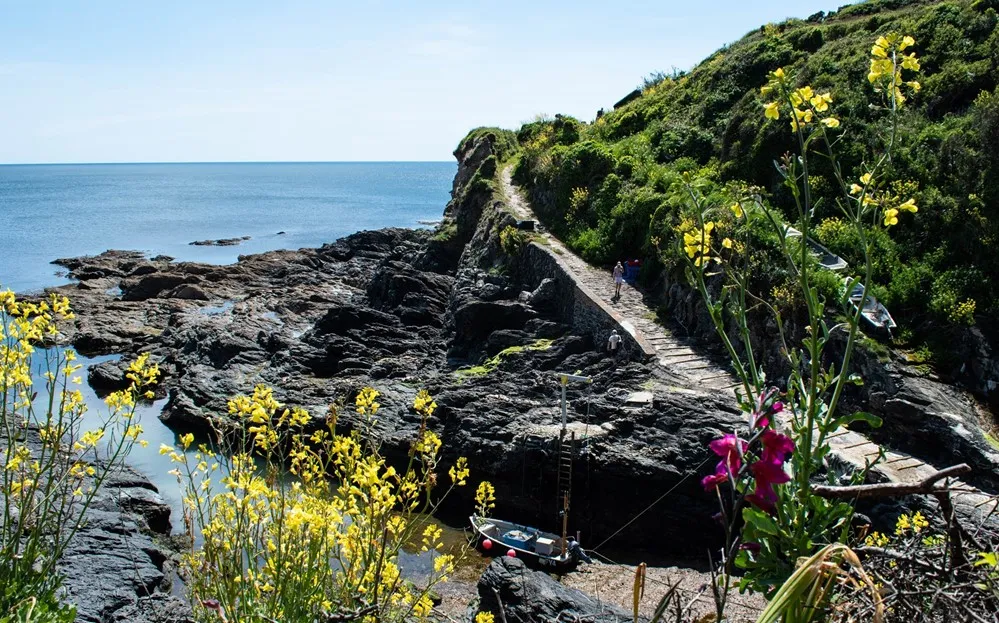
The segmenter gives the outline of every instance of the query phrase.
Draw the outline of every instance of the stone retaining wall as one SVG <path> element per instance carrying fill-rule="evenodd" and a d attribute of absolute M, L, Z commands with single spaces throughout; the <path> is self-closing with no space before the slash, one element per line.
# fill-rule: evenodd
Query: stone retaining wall
<path fill-rule="evenodd" d="M 655 356 L 655 350 L 631 324 L 586 286 L 578 281 L 570 269 L 551 248 L 532 241 L 522 249 L 519 271 L 526 283 L 535 288 L 546 278 L 553 279 L 557 287 L 558 310 L 562 321 L 570 325 L 577 334 L 590 336 L 596 346 L 603 349 L 612 330 L 617 330 L 622 337 L 622 356 L 637 360 L 645 360 Z"/>

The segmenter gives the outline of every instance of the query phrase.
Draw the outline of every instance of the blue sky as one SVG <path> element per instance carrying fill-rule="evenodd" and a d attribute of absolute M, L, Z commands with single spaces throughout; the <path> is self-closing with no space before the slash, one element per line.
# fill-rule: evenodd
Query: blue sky
<path fill-rule="evenodd" d="M 764 23 L 836 8 L 838 4 L 813 0 L 795 2 L 729 0 L 669 2 L 600 1 L 412 2 L 199 1 L 141 2 L 0 0 L 0 163 L 73 162 L 355 160 L 448 160 L 457 141 L 472 127 L 483 125 L 514 127 L 540 113 L 565 113 L 589 120 L 600 107 L 609 107 L 653 70 L 688 69 L 710 53 Z"/>

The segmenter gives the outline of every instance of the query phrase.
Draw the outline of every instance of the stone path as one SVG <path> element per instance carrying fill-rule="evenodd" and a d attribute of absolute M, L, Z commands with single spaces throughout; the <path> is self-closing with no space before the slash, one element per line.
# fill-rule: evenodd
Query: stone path
<path fill-rule="evenodd" d="M 574 274 L 577 280 L 608 304 L 624 318 L 622 324 L 628 331 L 641 336 L 655 348 L 657 360 L 666 382 L 653 379 L 652 388 L 656 391 L 668 391 L 694 394 L 726 392 L 733 394 L 739 383 L 723 363 L 724 359 L 704 346 L 678 336 L 657 321 L 656 313 L 641 290 L 626 283 L 622 287 L 620 299 L 614 300 L 614 285 L 610 271 L 592 266 L 569 250 L 562 242 L 543 228 L 520 190 L 513 184 L 509 167 L 501 171 L 501 187 L 509 210 L 519 219 L 536 221 L 538 233 Z M 882 448 L 860 433 L 844 429 L 833 434 L 828 440 L 833 460 L 860 469 L 878 456 Z M 885 450 L 885 459 L 874 470 L 879 476 L 877 480 L 905 483 L 919 482 L 936 472 L 937 468 L 905 453 Z M 999 505 L 999 501 L 960 481 L 952 484 L 954 505 L 967 510 L 974 509 L 973 515 L 983 515 Z"/>
<path fill-rule="evenodd" d="M 647 303 L 645 294 L 639 289 L 627 283 L 622 285 L 620 298 L 614 299 L 614 285 L 611 271 L 591 265 L 568 249 L 562 242 L 543 228 L 519 189 L 512 183 L 510 168 L 505 168 L 501 174 L 502 189 L 511 212 L 520 219 L 536 221 L 538 233 L 574 274 L 577 280 L 588 288 L 623 317 L 622 326 L 634 335 L 641 335 L 656 350 L 656 360 L 670 381 L 661 388 L 676 391 L 697 393 L 722 391 L 733 392 L 738 383 L 735 377 L 726 369 L 725 364 L 702 345 L 695 346 L 691 340 L 679 337 L 658 321 L 654 309 Z"/>

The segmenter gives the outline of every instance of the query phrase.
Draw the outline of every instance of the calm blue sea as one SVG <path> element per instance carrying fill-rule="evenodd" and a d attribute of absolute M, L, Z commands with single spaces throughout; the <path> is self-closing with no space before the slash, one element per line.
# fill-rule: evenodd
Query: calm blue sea
<path fill-rule="evenodd" d="M 181 259 L 228 264 L 240 255 L 284 248 L 314 247 L 360 230 L 392 226 L 419 227 L 421 221 L 438 221 L 447 202 L 456 165 L 449 163 L 243 163 L 229 164 L 0 165 L 0 288 L 24 292 L 66 282 L 50 262 L 55 258 L 99 253 L 107 249 L 139 249 L 152 255 L 165 254 Z M 169 430 L 157 417 L 166 400 L 140 405 L 137 415 L 149 447 L 135 447 L 127 461 L 148 476 L 172 507 L 174 530 L 181 529 L 181 496 L 168 458 L 158 453 L 159 444 L 175 445 L 180 431 Z M 82 388 L 90 410 L 85 416 L 84 428 L 98 428 L 106 411 L 101 399 L 85 384 Z M 409 573 L 424 573 L 433 564 L 430 556 L 416 552 L 404 556 L 403 564 Z M 190 241 L 248 236 L 252 239 L 236 247 L 190 247 Z M 113 357 L 79 358 L 85 368 Z M 40 367 L 35 381 L 42 386 Z"/>
<path fill-rule="evenodd" d="M 457 165 L 444 162 L 419 163 L 220 163 L 172 164 L 0 165 L 0 287 L 22 292 L 62 283 L 52 259 L 98 253 L 108 249 L 134 249 L 181 259 L 217 263 L 235 262 L 238 255 L 283 248 L 314 247 L 360 230 L 391 226 L 412 227 L 441 218 Z M 234 247 L 190 247 L 191 241 L 251 236 L 251 240 Z"/>

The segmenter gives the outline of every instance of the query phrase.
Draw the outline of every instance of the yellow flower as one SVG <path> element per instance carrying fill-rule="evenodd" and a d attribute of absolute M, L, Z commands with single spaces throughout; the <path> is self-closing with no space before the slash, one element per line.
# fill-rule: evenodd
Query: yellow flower
<path fill-rule="evenodd" d="M 413 607 L 413 614 L 419 618 L 426 618 L 430 613 L 432 611 L 433 605 L 431 598 L 427 595 L 422 595 Z"/>
<path fill-rule="evenodd" d="M 444 554 L 446 555 L 437 556 L 434 560 L 434 569 L 435 573 L 449 573 L 453 568 L 454 555 Z"/>
<path fill-rule="evenodd" d="M 764 105 L 765 107 L 765 116 L 766 118 L 775 120 L 779 118 L 779 110 L 777 102 L 771 102 Z"/>
<path fill-rule="evenodd" d="M 476 613 L 474 623 L 494 623 L 495 619 L 494 614 L 490 612 L 483 611 Z"/>
<path fill-rule="evenodd" d="M 495 506 L 495 488 L 487 481 L 481 481 L 476 491 L 475 498 L 477 506 L 477 511 L 479 515 L 484 515 Z"/>
<path fill-rule="evenodd" d="M 875 57 L 882 58 L 887 58 L 887 53 L 885 47 L 880 46 L 882 45 L 875 44 L 871 50 L 871 55 Z M 880 37 L 879 41 L 883 41 L 884 39 Z"/>
<path fill-rule="evenodd" d="M 772 72 L 772 76 L 777 79 L 782 80 L 786 77 L 783 68 L 778 67 L 780 68 L 778 68 Z"/>
<path fill-rule="evenodd" d="M 722 242 L 722 246 L 727 249 L 731 249 L 733 244 L 731 239 L 727 238 L 724 238 Z"/>
<path fill-rule="evenodd" d="M 898 535 L 902 535 L 912 527 L 910 520 L 910 518 L 907 514 L 903 514 L 898 517 L 896 525 L 895 534 Z"/>
<path fill-rule="evenodd" d="M 730 209 L 731 209 L 736 218 L 742 218 L 744 213 L 743 209 L 740 203 L 737 202 L 732 205 Z"/>
<path fill-rule="evenodd" d="M 840 122 L 837 118 L 833 117 L 826 117 L 821 120 L 821 123 L 825 126 L 830 129 L 834 129 L 839 127 Z"/>
<path fill-rule="evenodd" d="M 898 224 L 898 210 L 893 208 L 885 209 L 884 216 L 884 225 L 888 227 Z"/>
<path fill-rule="evenodd" d="M 174 447 L 161 443 L 159 450 L 159 455 L 165 455 L 174 452 Z"/>
<path fill-rule="evenodd" d="M 915 41 L 913 37 L 905 35 L 902 40 L 898 47 L 898 49 L 900 52 L 905 50 L 908 47 L 915 45 Z"/>
<path fill-rule="evenodd" d="M 868 173 L 864 173 L 860 178 L 861 183 L 866 186 L 871 184 L 873 180 L 872 174 Z"/>
<path fill-rule="evenodd" d="M 914 199 L 910 198 L 905 202 L 899 205 L 898 208 L 899 210 L 914 213 L 918 211 L 918 208 L 916 204 Z"/>
<path fill-rule="evenodd" d="M 463 457 L 459 457 L 455 466 L 451 467 L 449 471 L 449 475 L 453 483 L 462 486 L 466 484 L 466 480 L 470 472 L 467 463 L 467 458 Z"/>
<path fill-rule="evenodd" d="M 181 435 L 180 440 L 181 445 L 184 450 L 187 450 L 193 442 L 195 436 L 191 433 L 186 433 L 188 434 Z"/>
<path fill-rule="evenodd" d="M 907 55 L 903 56 L 902 63 L 902 68 L 915 71 L 919 71 L 920 67 L 919 62 L 914 53 Z"/>
<path fill-rule="evenodd" d="M 809 99 L 810 103 L 817 112 L 824 112 L 829 109 L 829 104 L 832 103 L 832 96 L 829 92 L 822 94 L 817 94 Z"/>
<path fill-rule="evenodd" d="M 876 531 L 865 537 L 865 545 L 872 547 L 883 547 L 889 543 L 889 538 L 885 535 Z"/>
<path fill-rule="evenodd" d="M 917 511 L 912 517 L 912 527 L 915 533 L 919 533 L 925 528 L 929 526 L 929 523 L 926 519 L 921 513 L 922 512 Z"/>

